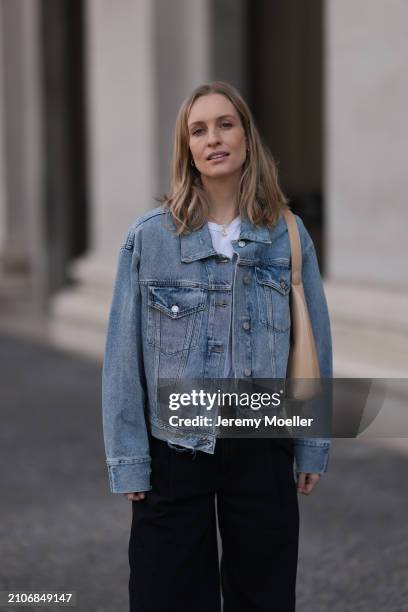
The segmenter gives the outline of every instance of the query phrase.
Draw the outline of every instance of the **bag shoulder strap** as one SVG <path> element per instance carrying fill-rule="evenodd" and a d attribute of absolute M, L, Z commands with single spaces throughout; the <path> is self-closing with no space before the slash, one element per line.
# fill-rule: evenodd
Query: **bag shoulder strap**
<path fill-rule="evenodd" d="M 291 249 L 292 269 L 292 282 L 294 285 L 298 285 L 302 284 L 302 278 L 301 274 L 302 266 L 302 257 L 300 235 L 294 214 L 288 209 L 284 209 L 282 213 L 287 224 Z"/>

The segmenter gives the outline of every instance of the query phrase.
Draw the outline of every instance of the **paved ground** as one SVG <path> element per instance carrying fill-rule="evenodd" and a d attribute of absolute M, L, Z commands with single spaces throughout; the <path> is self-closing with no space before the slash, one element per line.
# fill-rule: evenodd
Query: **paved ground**
<path fill-rule="evenodd" d="M 1 412 L 0 447 L 0 550 L 0 589 L 75 589 L 78 594 L 78 612 L 127 612 L 127 547 L 131 506 L 123 496 L 110 494 L 105 470 L 100 413 L 100 364 L 66 354 L 38 345 L 2 336 L 0 340 L 0 404 Z M 329 472 L 311 497 L 301 499 L 301 548 L 298 578 L 298 612 L 408 612 L 408 548 L 407 533 L 408 490 L 407 485 L 408 457 L 350 440 L 334 442 Z"/>

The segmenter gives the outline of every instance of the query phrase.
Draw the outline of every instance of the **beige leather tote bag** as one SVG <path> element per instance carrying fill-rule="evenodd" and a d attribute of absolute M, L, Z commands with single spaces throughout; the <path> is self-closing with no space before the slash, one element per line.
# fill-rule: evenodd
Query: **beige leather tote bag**
<path fill-rule="evenodd" d="M 289 209 L 284 209 L 283 214 L 287 224 L 291 249 L 292 273 L 292 280 L 290 304 L 291 312 L 291 343 L 287 373 L 288 379 L 301 379 L 291 385 L 290 395 L 299 400 L 312 398 L 321 391 L 319 362 L 312 328 L 302 282 L 302 258 L 300 238 L 295 216 Z M 315 382 L 306 380 L 304 379 L 315 379 Z"/>

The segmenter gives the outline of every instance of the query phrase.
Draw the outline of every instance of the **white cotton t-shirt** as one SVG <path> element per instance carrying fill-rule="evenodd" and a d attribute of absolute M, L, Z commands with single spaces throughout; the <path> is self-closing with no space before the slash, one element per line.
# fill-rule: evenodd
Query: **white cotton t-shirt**
<path fill-rule="evenodd" d="M 223 230 L 223 225 L 217 224 L 213 222 L 207 222 L 208 227 L 211 235 L 214 249 L 218 252 L 225 255 L 229 258 L 232 259 L 234 252 L 232 248 L 231 241 L 239 238 L 241 222 L 240 218 L 238 215 L 227 227 L 228 235 L 225 236 L 222 234 Z"/>
<path fill-rule="evenodd" d="M 214 249 L 219 253 L 225 255 L 230 259 L 236 260 L 234 264 L 236 267 L 236 262 L 237 256 L 232 247 L 231 241 L 239 238 L 241 226 L 241 220 L 238 215 L 227 227 L 227 235 L 223 236 L 223 225 L 208 221 L 207 223 L 211 236 Z M 234 378 L 234 374 L 232 370 L 232 321 L 230 321 L 229 339 L 228 348 L 226 356 L 225 367 L 223 377 L 226 378 Z"/>

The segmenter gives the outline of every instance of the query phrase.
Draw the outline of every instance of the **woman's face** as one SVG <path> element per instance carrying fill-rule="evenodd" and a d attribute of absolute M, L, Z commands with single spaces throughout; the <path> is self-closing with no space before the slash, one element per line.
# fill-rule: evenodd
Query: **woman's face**
<path fill-rule="evenodd" d="M 210 94 L 199 97 L 193 104 L 188 119 L 189 145 L 192 157 L 196 167 L 202 176 L 211 178 L 227 176 L 239 172 L 245 161 L 247 144 L 245 132 L 237 112 L 230 100 L 221 94 Z"/>

